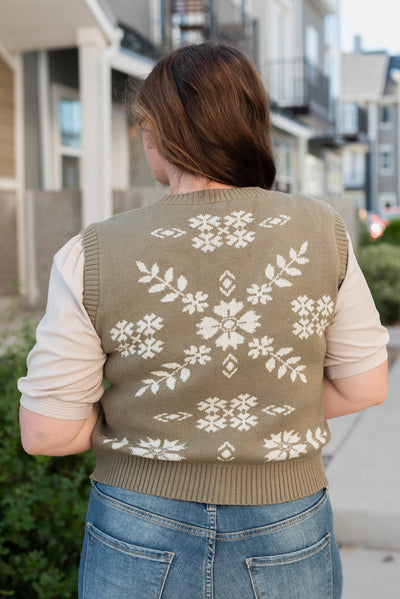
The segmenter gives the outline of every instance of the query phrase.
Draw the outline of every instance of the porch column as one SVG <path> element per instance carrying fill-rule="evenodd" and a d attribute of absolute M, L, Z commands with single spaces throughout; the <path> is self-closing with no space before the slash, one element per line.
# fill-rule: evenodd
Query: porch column
<path fill-rule="evenodd" d="M 111 168 L 111 161 L 107 159 L 111 150 L 111 71 L 107 57 L 107 41 L 98 27 L 81 27 L 77 33 L 77 44 L 79 51 L 79 70 L 80 94 L 82 109 L 82 152 L 81 175 L 82 207 L 82 226 L 84 227 L 93 222 L 103 220 L 112 215 Z"/>

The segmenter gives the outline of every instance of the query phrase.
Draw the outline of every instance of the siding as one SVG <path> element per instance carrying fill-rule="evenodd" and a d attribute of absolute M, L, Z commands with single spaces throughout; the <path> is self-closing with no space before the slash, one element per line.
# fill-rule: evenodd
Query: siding
<path fill-rule="evenodd" d="M 13 78 L 13 74 L 11 70 L 0 56 L 0 178 L 4 178 L 11 179 L 15 178 L 15 162 L 14 127 L 14 101 Z"/>

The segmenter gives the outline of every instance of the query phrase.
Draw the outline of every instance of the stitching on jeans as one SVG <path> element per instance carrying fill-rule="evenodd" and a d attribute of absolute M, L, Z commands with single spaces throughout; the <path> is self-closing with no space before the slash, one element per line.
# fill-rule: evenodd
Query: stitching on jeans
<path fill-rule="evenodd" d="M 139 518 L 150 521 L 175 530 L 185 531 L 197 536 L 204 537 L 210 533 L 207 528 L 198 527 L 174 521 L 130 505 L 106 495 L 94 485 L 93 490 L 97 494 L 100 501 L 124 512 L 136 514 Z M 238 540 L 254 536 L 258 536 L 270 533 L 274 533 L 310 518 L 320 511 L 326 504 L 328 497 L 328 492 L 326 491 L 322 498 L 313 506 L 300 514 L 276 523 L 243 531 L 224 533 L 216 533 L 216 540 Z"/>

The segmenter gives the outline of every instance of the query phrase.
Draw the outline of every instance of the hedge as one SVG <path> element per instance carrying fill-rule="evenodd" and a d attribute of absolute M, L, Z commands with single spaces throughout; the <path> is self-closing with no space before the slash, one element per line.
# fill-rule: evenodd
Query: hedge
<path fill-rule="evenodd" d="M 28 324 L 17 335 L 17 339 L 0 357 L 0 420 L 2 424 L 0 447 L 0 597 L 11 597 L 18 599 L 75 599 L 77 595 L 77 577 L 80 551 L 83 538 L 85 515 L 90 488 L 89 475 L 93 471 L 94 459 L 91 452 L 73 456 L 56 458 L 27 455 L 21 447 L 18 419 L 19 396 L 15 381 L 26 373 L 26 356 L 34 342 L 33 327 Z"/>
<path fill-rule="evenodd" d="M 380 315 L 383 324 L 388 325 L 400 322 L 400 246 L 390 243 L 379 242 L 367 245 L 359 248 L 358 255 L 358 260 L 370 289 Z"/>

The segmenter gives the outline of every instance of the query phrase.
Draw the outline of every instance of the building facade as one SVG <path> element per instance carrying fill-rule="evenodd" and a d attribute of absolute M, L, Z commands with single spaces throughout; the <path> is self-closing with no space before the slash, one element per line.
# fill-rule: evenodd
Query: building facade
<path fill-rule="evenodd" d="M 32 305 L 44 301 L 51 258 L 61 245 L 88 223 L 104 219 L 114 213 L 153 201 L 160 196 L 160 185 L 154 183 L 145 160 L 139 133 L 129 114 L 129 81 L 134 83 L 147 75 L 155 61 L 164 53 L 179 45 L 214 38 L 234 44 L 251 57 L 258 67 L 270 97 L 274 142 L 278 169 L 276 188 L 283 191 L 310 194 L 337 204 L 342 198 L 342 158 L 344 143 L 339 134 L 337 117 L 340 82 L 339 21 L 338 0 L 154 0 L 133 2 L 128 0 L 61 0 L 52 3 L 44 0 L 20 0 L 17 8 L 12 0 L 5 0 L 0 6 L 0 237 L 7 260 L 0 274 L 0 295 L 10 295 L 17 287 Z"/>

